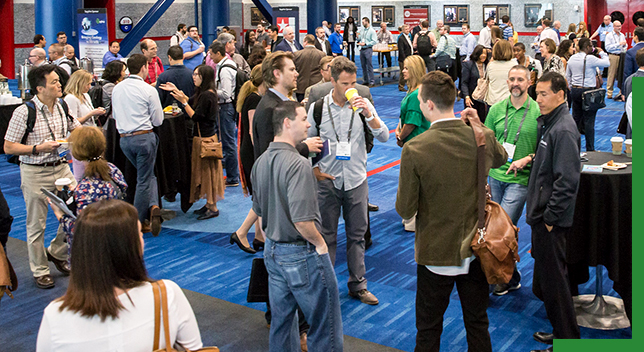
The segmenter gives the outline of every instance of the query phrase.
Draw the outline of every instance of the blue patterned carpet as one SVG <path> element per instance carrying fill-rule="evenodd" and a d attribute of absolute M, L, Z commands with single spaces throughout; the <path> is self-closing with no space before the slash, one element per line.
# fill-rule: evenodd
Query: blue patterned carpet
<path fill-rule="evenodd" d="M 345 334 L 405 351 L 412 351 L 415 345 L 415 264 L 413 255 L 414 235 L 404 231 L 394 207 L 398 179 L 399 167 L 395 166 L 369 177 L 370 202 L 378 205 L 381 210 L 370 214 L 374 245 L 366 253 L 368 288 L 381 300 L 378 306 L 368 306 L 348 297 L 344 223 L 340 222 L 336 271 L 339 284 Z M 242 196 L 241 187 L 226 189 L 226 198 L 218 204 L 221 214 L 218 218 L 198 222 L 191 212 L 184 214 L 179 210 L 179 202 L 165 203 L 164 207 L 177 211 L 177 217 L 164 223 L 160 237 L 146 236 L 146 263 L 151 277 L 172 279 L 186 289 L 259 310 L 265 310 L 264 304 L 250 304 L 245 302 L 249 275 L 253 256 L 242 252 L 235 246 L 228 243 L 228 237 L 242 222 L 251 206 L 251 200 Z M 522 259 L 518 266 L 523 275 L 522 288 L 503 297 L 491 296 L 488 311 L 494 351 L 527 351 L 545 346 L 533 341 L 532 334 L 536 331 L 551 331 L 543 305 L 531 292 L 533 260 L 528 253 L 530 246 L 530 228 L 525 224 L 524 215 L 519 222 L 520 255 Z M 11 237 L 25 241 L 25 209 L 20 188 L 19 168 L 2 160 L 0 164 L 0 185 L 15 218 Z M 458 296 L 454 292 L 445 316 L 441 351 L 465 351 L 467 346 Z M 376 108 L 390 129 L 396 127 L 400 103 L 405 93 L 397 91 L 397 83 L 372 89 Z M 623 103 L 610 101 L 607 108 L 600 111 L 597 118 L 596 149 L 610 151 L 609 138 L 613 136 L 623 110 Z M 29 304 L 12 305 L 10 301 L 2 301 L 2 316 L 40 322 L 42 309 L 48 302 L 33 298 Z M 392 137 L 386 144 L 377 143 L 368 160 L 368 169 L 372 170 L 399 160 L 401 151 Z M 632 330 L 603 331 L 581 328 L 582 338 L 631 338 Z M 56 220 L 50 212 L 46 234 L 47 242 L 54 236 Z M 590 270 L 591 281 L 579 287 L 581 293 L 594 293 L 594 269 Z M 23 278 L 23 296 L 35 291 L 31 282 Z M 605 274 L 604 294 L 617 296 Z M 20 331 L 24 339 L 35 339 L 36 331 Z M 463 109 L 463 101 L 456 103 L 455 112 Z M 192 208 L 197 209 L 202 202 Z"/>

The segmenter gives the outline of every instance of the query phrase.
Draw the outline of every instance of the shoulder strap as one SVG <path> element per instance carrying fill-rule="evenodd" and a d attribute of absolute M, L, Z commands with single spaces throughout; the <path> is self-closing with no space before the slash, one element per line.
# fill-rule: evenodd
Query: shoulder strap
<path fill-rule="evenodd" d="M 34 102 L 30 100 L 30 101 L 25 102 L 26 107 L 27 105 L 28 112 L 28 116 L 26 125 L 27 125 L 25 132 L 21 141 L 21 144 L 25 144 L 29 134 L 34 131 L 33 130 L 35 125 L 37 115 L 36 108 Z"/>
<path fill-rule="evenodd" d="M 478 228 L 480 237 L 484 235 L 485 227 L 485 215 L 486 193 L 486 187 L 485 156 L 485 136 L 481 126 L 472 125 L 472 127 L 477 147 L 477 174 L 478 212 Z"/>
<path fill-rule="evenodd" d="M 155 315 L 154 339 L 153 342 L 153 351 L 158 350 L 160 341 L 159 342 L 160 334 L 160 317 L 161 315 L 159 285 L 158 282 L 153 282 L 152 285 L 153 293 L 154 297 Z"/>
<path fill-rule="evenodd" d="M 162 280 L 157 280 L 160 287 L 161 295 L 161 304 L 163 320 L 164 330 L 164 335 L 166 346 L 166 351 L 171 352 L 172 350 L 169 327 L 168 307 L 167 290 L 165 285 Z"/>
<path fill-rule="evenodd" d="M 319 126 L 320 126 L 322 117 L 322 113 L 324 97 L 317 100 L 314 104 L 314 109 L 313 114 L 315 125 L 318 135 L 319 137 L 320 133 Z"/>

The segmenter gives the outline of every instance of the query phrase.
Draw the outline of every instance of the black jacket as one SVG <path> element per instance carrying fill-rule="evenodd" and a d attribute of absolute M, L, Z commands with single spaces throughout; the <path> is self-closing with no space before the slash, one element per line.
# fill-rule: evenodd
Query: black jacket
<path fill-rule="evenodd" d="M 412 40 L 408 41 L 406 40 L 403 33 L 401 33 L 398 38 L 398 40 L 397 44 L 399 53 L 398 57 L 398 61 L 402 63 L 403 61 L 404 63 L 405 58 L 412 55 L 413 53 L 413 49 L 410 45 L 409 42 Z"/>
<path fill-rule="evenodd" d="M 463 97 L 471 96 L 477 86 L 477 82 L 480 77 L 479 73 L 478 68 L 475 62 L 470 60 L 462 63 L 461 78 L 461 91 Z M 484 71 L 486 67 L 484 63 Z"/>
<path fill-rule="evenodd" d="M 529 225 L 536 225 L 543 221 L 548 225 L 568 228 L 572 226 L 581 168 L 580 154 L 580 136 L 575 122 L 569 112 L 567 103 L 563 103 L 547 115 L 543 115 L 538 118 L 538 144 L 529 179 L 527 194 L 526 221 Z"/>
<path fill-rule="evenodd" d="M 325 39 L 324 42 L 324 44 L 326 48 L 326 55 L 328 56 L 332 56 L 332 49 L 329 41 Z M 321 51 L 324 51 L 317 37 L 314 44 L 317 49 Z"/>
<path fill-rule="evenodd" d="M 274 132 L 272 124 L 273 111 L 283 100 L 269 89 L 259 102 L 253 118 L 253 128 L 254 151 L 255 161 L 266 150 L 274 138 Z M 308 158 L 309 154 L 308 146 L 304 143 L 300 143 L 295 147 L 304 157 Z"/>
<path fill-rule="evenodd" d="M 348 38 L 349 24 L 347 21 L 345 24 L 343 35 L 343 41 L 349 43 Z M 357 42 L 358 36 L 357 38 L 358 25 L 354 20 L 353 27 L 353 37 L 354 41 L 352 42 Z"/>

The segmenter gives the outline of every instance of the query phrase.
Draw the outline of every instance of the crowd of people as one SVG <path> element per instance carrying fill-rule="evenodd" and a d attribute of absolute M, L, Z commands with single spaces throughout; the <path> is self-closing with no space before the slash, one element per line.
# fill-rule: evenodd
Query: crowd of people
<path fill-rule="evenodd" d="M 263 250 L 271 295 L 267 307 L 271 351 L 343 350 L 342 320 L 335 266 L 340 214 L 345 222 L 349 296 L 371 306 L 380 302 L 367 288 L 365 252 L 371 243 L 369 212 L 378 208 L 370 203 L 366 161 L 375 141 L 386 143 L 390 132 L 374 107 L 369 87 L 374 85 L 373 45 L 398 43 L 401 72 L 397 88 L 405 92 L 394 137 L 402 151 L 396 208 L 407 231 L 414 232 L 418 282 L 416 307 L 417 351 L 439 351 L 444 314 L 455 283 L 463 308 L 468 346 L 483 351 L 492 351 L 486 307 L 489 288 L 480 263 L 469 247 L 477 222 L 476 144 L 469 126 L 484 129 L 487 147 L 486 162 L 492 199 L 501 205 L 516 226 L 526 204 L 526 221 L 532 229 L 533 293 L 544 302 L 553 333 L 536 332 L 534 338 L 549 345 L 554 338 L 580 338 L 565 263 L 565 236 L 570 231 L 579 178 L 580 133 L 585 135 L 586 151 L 593 151 L 596 110 L 582 109 L 583 93 L 596 88 L 603 69 L 608 68 L 607 98 L 624 99 L 631 129 L 632 78 L 644 75 L 644 26 L 633 31 L 633 47 L 629 50 L 619 21 L 611 22 L 610 15 L 591 37 L 585 23 L 570 24 L 567 33 L 559 33 L 561 23 L 543 19 L 531 47 L 536 54 L 528 55 L 506 15 L 499 27 L 491 17 L 477 39 L 465 23 L 460 46 L 440 19 L 433 30 L 426 19 L 413 29 L 404 24 L 396 41 L 384 22 L 376 32 L 366 16 L 359 24 L 350 16 L 344 25 L 324 23 L 299 43 L 293 27 L 285 27 L 280 38 L 277 27 L 263 23 L 245 33 L 243 46 L 237 44 L 237 33 L 226 26 L 213 43 L 203 43 L 196 25 L 179 24 L 166 54 L 170 66 L 164 67 L 154 39 L 142 39 L 138 53 L 122 58 L 118 40 L 111 43 L 104 57 L 100 102 L 90 97 L 94 75 L 81 69 L 63 31 L 45 53 L 46 39 L 37 34 L 29 58 L 34 67 L 28 76 L 34 99 L 15 110 L 5 137 L 5 152 L 20 156 L 21 189 L 26 203 L 29 262 L 37 288 L 54 288 L 48 260 L 64 275 L 72 274 L 66 294 L 46 307 L 38 338 L 38 351 L 57 350 L 65 342 L 80 350 L 110 338 L 111 328 L 118 326 L 124 350 L 150 350 L 154 326 L 151 285 L 143 261 L 143 233 L 160 234 L 162 219 L 154 166 L 160 141 L 153 128 L 163 125 L 165 107 L 178 106 L 187 121 L 192 139 L 189 204 L 205 198 L 205 206 L 194 211 L 199 221 L 217 217 L 227 188 L 241 186 L 244 194 L 252 196 L 252 208 L 229 240 L 248 254 Z M 191 306 L 177 285 L 168 280 L 172 344 L 192 349 L 203 346 Z M 77 205 L 76 218 L 51 205 L 60 225 L 48 248 L 43 241 L 49 201 L 40 188 L 55 191 L 58 179 L 68 179 Z M 106 127 L 118 129 L 120 150 L 137 171 L 136 185 L 129 185 L 106 152 Z M 493 295 L 502 296 L 521 288 L 521 273 L 515 268 L 511 281 L 494 286 Z M 621 53 L 626 53 L 623 88 L 615 95 L 614 83 Z M 218 146 L 221 156 L 204 157 L 204 143 Z M 357 84 L 356 45 L 359 49 L 363 84 Z M 454 114 L 454 103 L 462 98 L 466 108 L 458 119 Z M 135 187 L 133 205 L 121 201 L 131 186 Z M 461 171 L 456 175 L 442 166 L 456 163 Z M 391 57 L 388 52 L 377 57 L 391 67 Z M 253 224 L 257 228 L 251 244 L 247 236 Z M 308 158 L 315 153 L 323 156 L 312 164 Z M 73 173 L 66 158 L 70 150 Z"/>

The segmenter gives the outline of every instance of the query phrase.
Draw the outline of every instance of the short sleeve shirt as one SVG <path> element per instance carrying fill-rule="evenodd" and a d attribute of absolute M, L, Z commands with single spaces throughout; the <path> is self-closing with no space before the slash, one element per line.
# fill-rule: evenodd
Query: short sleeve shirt
<path fill-rule="evenodd" d="M 404 98 L 401 105 L 401 113 L 400 117 L 402 126 L 409 124 L 416 126 L 416 127 L 404 141 L 406 142 L 426 131 L 430 126 L 430 122 L 423 116 L 418 98 L 418 88 Z"/>
<path fill-rule="evenodd" d="M 78 120 L 74 118 L 68 119 L 65 114 L 62 106 L 57 99 L 52 112 L 35 96 L 33 100 L 36 110 L 36 120 L 33 130 L 27 137 L 25 145 L 31 146 L 41 144 L 45 141 L 49 141 L 61 139 L 66 139 L 69 132 L 80 126 Z M 22 143 L 22 139 L 27 129 L 28 111 L 28 107 L 24 104 L 14 110 L 12 117 L 9 123 L 5 138 L 6 141 L 17 143 Z M 34 155 L 22 155 L 18 158 L 21 162 L 29 164 L 39 164 L 49 162 L 54 162 L 60 159 L 58 152 L 51 153 L 47 152 Z"/>
<path fill-rule="evenodd" d="M 258 158 L 254 165 L 251 175 L 253 187 L 253 209 L 258 216 L 262 217 L 262 227 L 269 239 L 276 242 L 290 243 L 305 240 L 294 225 L 298 222 L 314 221 L 319 228 L 320 218 L 317 196 L 317 183 L 310 162 L 305 158 L 292 146 L 286 143 L 276 142 L 271 142 L 268 149 Z"/>

